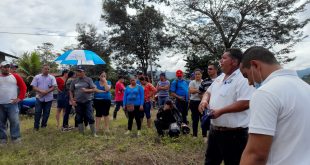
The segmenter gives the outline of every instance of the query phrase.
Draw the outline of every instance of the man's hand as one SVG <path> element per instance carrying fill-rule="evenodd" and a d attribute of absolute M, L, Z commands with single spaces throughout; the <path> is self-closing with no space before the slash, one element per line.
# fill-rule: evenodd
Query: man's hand
<path fill-rule="evenodd" d="M 141 111 L 145 110 L 143 108 L 143 105 L 140 105 L 139 110 Z"/>
<path fill-rule="evenodd" d="M 71 99 L 70 102 L 71 105 L 73 106 L 77 106 L 76 100 L 75 99 Z"/>
<path fill-rule="evenodd" d="M 209 110 L 211 111 L 210 114 L 212 115 L 212 119 L 215 119 L 219 117 L 223 114 L 221 110 L 219 109 L 215 110 Z"/>
<path fill-rule="evenodd" d="M 12 99 L 11 102 L 11 104 L 16 104 L 20 102 L 22 100 L 18 98 L 15 99 Z"/>
<path fill-rule="evenodd" d="M 201 101 L 201 103 L 199 105 L 198 109 L 200 113 L 203 113 L 204 111 L 208 106 L 208 102 L 206 101 Z"/>

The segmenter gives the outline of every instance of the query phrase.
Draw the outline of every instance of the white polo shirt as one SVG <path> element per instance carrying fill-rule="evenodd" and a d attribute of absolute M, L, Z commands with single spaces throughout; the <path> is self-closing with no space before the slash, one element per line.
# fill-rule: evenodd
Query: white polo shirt
<path fill-rule="evenodd" d="M 276 71 L 269 75 L 260 88 L 254 93 L 250 103 L 250 108 L 252 112 L 250 121 L 249 132 L 251 133 L 268 135 L 273 136 L 273 139 L 267 163 L 269 165 L 310 165 L 310 86 L 298 77 L 295 71 L 282 69 Z"/>
<path fill-rule="evenodd" d="M 217 77 L 210 87 L 207 90 L 211 95 L 209 103 L 209 108 L 214 110 L 219 109 L 232 104 L 237 101 L 244 100 L 250 100 L 252 94 L 255 90 L 255 88 L 249 85 L 247 79 L 244 78 L 239 69 L 237 69 L 224 81 L 225 74 L 224 73 Z M 233 113 L 227 113 L 222 115 L 216 119 L 211 119 L 211 124 L 215 126 L 235 128 L 237 127 L 241 127 L 245 128 L 248 127 L 250 116 L 249 110 L 245 110 L 245 111 Z"/>

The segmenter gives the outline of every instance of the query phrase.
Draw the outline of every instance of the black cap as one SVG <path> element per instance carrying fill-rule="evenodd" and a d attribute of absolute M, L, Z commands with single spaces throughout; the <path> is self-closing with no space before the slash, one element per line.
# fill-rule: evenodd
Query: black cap
<path fill-rule="evenodd" d="M 77 66 L 77 69 L 75 70 L 80 71 L 84 72 L 85 70 L 86 69 L 82 66 L 81 65 Z"/>
<path fill-rule="evenodd" d="M 160 73 L 160 76 L 166 77 L 166 74 L 164 73 Z"/>

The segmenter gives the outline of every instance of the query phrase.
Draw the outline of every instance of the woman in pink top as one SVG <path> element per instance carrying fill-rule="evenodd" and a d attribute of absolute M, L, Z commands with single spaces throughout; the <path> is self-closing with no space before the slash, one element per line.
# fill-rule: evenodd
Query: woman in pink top
<path fill-rule="evenodd" d="M 115 106 L 116 104 L 115 109 L 113 115 L 113 120 L 115 120 L 117 115 L 117 111 L 118 112 L 121 106 L 124 111 L 123 104 L 124 91 L 125 89 L 124 82 L 124 78 L 123 76 L 119 76 L 119 80 L 117 82 L 115 86 Z M 127 113 L 125 112 L 126 117 L 127 117 Z"/>

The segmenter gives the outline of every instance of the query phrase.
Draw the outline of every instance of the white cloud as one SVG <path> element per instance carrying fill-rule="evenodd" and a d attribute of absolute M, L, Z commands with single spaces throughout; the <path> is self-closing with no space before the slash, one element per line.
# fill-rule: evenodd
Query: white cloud
<path fill-rule="evenodd" d="M 104 22 L 100 21 L 102 0 L 25 0 L 21 1 L 17 0 L 0 0 L 0 19 L 2 23 L 0 26 L 0 32 L 29 33 L 59 34 L 63 35 L 74 36 L 76 35 L 75 29 L 77 23 L 87 23 L 95 25 L 98 29 L 101 32 L 105 30 Z M 39 45 L 45 42 L 53 42 L 56 52 L 60 52 L 63 47 L 78 43 L 76 42 L 76 37 L 43 36 L 8 34 L 0 33 L 0 51 L 20 55 L 26 51 L 32 51 Z M 309 66 L 310 57 L 308 53 L 310 49 L 309 45 L 310 41 L 308 37 L 305 41 L 298 44 L 294 48 L 295 52 L 290 55 L 298 57 L 295 61 L 284 66 L 288 68 L 301 69 Z M 167 54 L 163 54 L 160 58 L 159 64 L 163 66 L 159 70 L 175 71 L 178 69 L 184 70 L 185 63 L 182 55 L 177 55 L 173 57 L 167 57 Z M 298 16 L 303 19 L 309 16 L 310 10 L 309 4 L 305 13 Z M 162 13 L 168 14 L 172 12 L 168 9 L 163 7 L 158 7 Z M 305 29 L 305 34 L 310 34 L 310 24 Z"/>
<path fill-rule="evenodd" d="M 94 24 L 95 26 L 99 26 L 103 23 L 100 22 L 101 8 L 101 1 L 97 0 L 55 0 L 51 1 L 33 0 L 26 0 L 22 1 L 16 0 L 0 0 L 0 6 L 1 10 L 0 15 L 1 22 L 4 22 L 0 26 L 0 31 L 3 32 L 42 34 L 75 35 L 76 23 L 85 23 Z M 56 50 L 59 51 L 65 46 L 77 43 L 75 37 L 46 36 L 34 35 L 8 34 L 0 33 L 0 50 L 10 53 L 15 52 L 19 55 L 23 52 L 27 51 L 31 51 L 44 42 L 50 42 L 54 44 Z"/>

